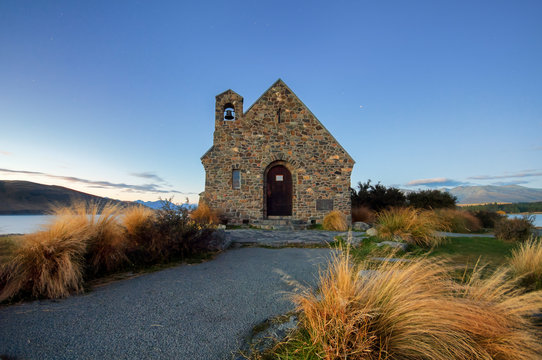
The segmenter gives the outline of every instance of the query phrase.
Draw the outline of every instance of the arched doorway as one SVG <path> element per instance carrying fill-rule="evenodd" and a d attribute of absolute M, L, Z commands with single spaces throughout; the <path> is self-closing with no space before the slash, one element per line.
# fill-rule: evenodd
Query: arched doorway
<path fill-rule="evenodd" d="M 267 216 L 292 216 L 292 176 L 289 170 L 284 165 L 278 164 L 269 168 L 266 177 L 266 194 Z"/>

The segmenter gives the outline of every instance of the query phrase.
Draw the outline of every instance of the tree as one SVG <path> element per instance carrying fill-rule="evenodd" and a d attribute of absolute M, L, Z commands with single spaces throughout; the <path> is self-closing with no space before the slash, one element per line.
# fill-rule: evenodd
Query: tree
<path fill-rule="evenodd" d="M 407 195 L 407 199 L 410 205 L 417 208 L 429 209 L 448 208 L 454 208 L 456 205 L 457 198 L 449 193 L 444 191 L 436 190 L 421 190 L 416 192 L 412 192 Z"/>
<path fill-rule="evenodd" d="M 378 183 L 375 185 L 371 185 L 371 180 L 369 180 L 365 183 L 358 182 L 357 190 L 351 187 L 351 199 L 353 207 L 366 207 L 375 211 L 380 211 L 389 207 L 406 206 L 406 198 L 402 191 L 393 187 L 386 187 Z"/>

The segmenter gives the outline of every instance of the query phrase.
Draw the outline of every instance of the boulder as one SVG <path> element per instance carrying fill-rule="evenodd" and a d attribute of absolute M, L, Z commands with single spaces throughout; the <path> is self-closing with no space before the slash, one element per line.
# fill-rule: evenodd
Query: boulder
<path fill-rule="evenodd" d="M 373 227 L 374 228 L 369 228 L 366 232 L 367 235 L 372 236 L 377 236 L 378 234 L 378 233 L 377 229 Z"/>
<path fill-rule="evenodd" d="M 356 230 L 365 231 L 371 228 L 372 227 L 368 224 L 364 222 L 354 222 L 353 225 L 353 229 Z"/>
<path fill-rule="evenodd" d="M 403 251 L 407 251 L 408 247 L 408 244 L 403 242 L 393 241 L 385 241 L 375 244 L 379 247 L 384 246 L 389 246 L 393 248 L 397 248 Z"/>
<path fill-rule="evenodd" d="M 227 249 L 231 244 L 231 239 L 226 233 L 224 229 L 218 229 L 209 234 L 207 242 L 207 247 L 209 251 L 221 251 Z"/>

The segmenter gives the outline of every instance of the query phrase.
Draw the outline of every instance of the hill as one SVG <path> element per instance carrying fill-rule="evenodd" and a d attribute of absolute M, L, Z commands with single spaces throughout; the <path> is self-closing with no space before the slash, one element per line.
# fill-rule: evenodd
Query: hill
<path fill-rule="evenodd" d="M 489 185 L 487 186 L 460 186 L 448 190 L 451 194 L 457 197 L 459 204 L 468 204 L 499 203 L 507 203 L 530 202 L 542 201 L 542 189 L 529 188 L 517 185 L 496 186 Z"/>
<path fill-rule="evenodd" d="M 162 200 L 154 201 L 149 201 L 137 200 L 134 202 L 156 210 L 162 208 L 163 206 L 163 202 Z M 181 208 L 185 208 L 189 210 L 193 210 L 193 209 L 197 208 L 197 204 L 190 204 L 185 203 L 181 204 L 175 204 Z"/>
<path fill-rule="evenodd" d="M 47 185 L 24 181 L 10 181 L 0 180 L 0 215 L 47 214 L 53 205 L 67 206 L 76 201 L 82 201 L 87 202 L 92 201 L 101 203 L 110 201 L 126 205 L 131 203 L 105 198 L 85 193 L 59 186 Z"/>

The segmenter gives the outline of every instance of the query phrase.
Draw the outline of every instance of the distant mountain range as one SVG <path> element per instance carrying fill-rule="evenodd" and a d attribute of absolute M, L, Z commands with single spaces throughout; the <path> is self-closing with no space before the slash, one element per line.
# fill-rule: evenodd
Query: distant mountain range
<path fill-rule="evenodd" d="M 492 203 L 496 202 L 501 203 L 507 203 L 530 202 L 542 201 L 542 189 L 530 188 L 517 185 L 496 186 L 490 185 L 485 186 L 460 186 L 447 190 L 448 192 L 457 197 L 459 204 L 471 204 Z"/>
<path fill-rule="evenodd" d="M 163 202 L 162 200 L 154 201 L 147 201 L 137 200 L 134 202 L 148 207 L 154 209 L 161 209 L 163 206 Z M 193 209 L 197 208 L 197 204 L 188 204 L 184 203 L 182 204 L 176 206 L 179 206 L 183 208 L 192 209 Z"/>
<path fill-rule="evenodd" d="M 133 204 L 134 202 L 126 202 L 101 197 L 58 186 L 40 184 L 26 181 L 8 181 L 0 180 L 0 215 L 15 214 L 47 214 L 54 205 L 67 206 L 76 201 L 88 201 L 101 202 L 112 201 L 125 206 Z M 517 185 L 499 186 L 462 186 L 453 188 L 446 191 L 457 197 L 459 204 L 504 203 L 533 202 L 542 201 L 542 189 L 529 188 Z M 153 209 L 158 209 L 162 207 L 162 201 L 147 201 L 137 200 L 135 202 Z M 182 204 L 178 206 L 194 209 L 198 206 L 194 204 Z"/>
<path fill-rule="evenodd" d="M 0 215 L 15 214 L 19 215 L 30 214 L 46 214 L 55 206 L 68 206 L 74 202 L 82 201 L 85 202 L 98 202 L 96 203 L 111 202 L 118 203 L 122 205 L 127 205 L 131 203 L 97 196 L 58 186 L 40 184 L 26 181 L 8 181 L 0 180 Z"/>

